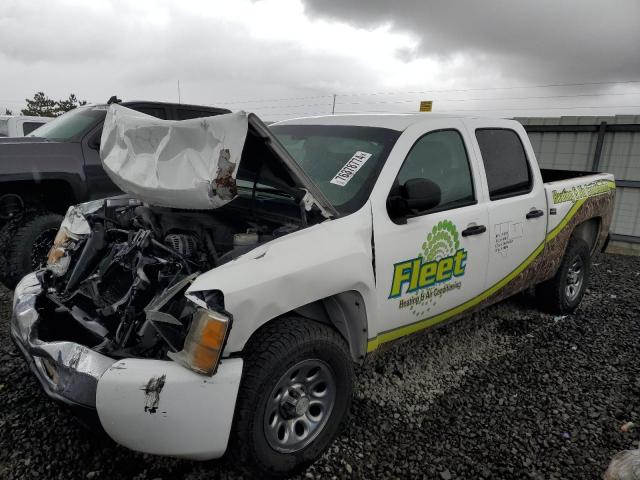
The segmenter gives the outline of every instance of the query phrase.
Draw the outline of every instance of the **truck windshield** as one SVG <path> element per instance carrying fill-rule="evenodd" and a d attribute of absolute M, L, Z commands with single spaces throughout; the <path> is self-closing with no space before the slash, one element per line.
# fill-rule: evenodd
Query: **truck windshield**
<path fill-rule="evenodd" d="M 74 140 L 78 139 L 106 115 L 106 107 L 100 106 L 92 106 L 88 107 L 78 107 L 45 124 L 31 132 L 28 136 L 43 138 L 51 140 Z"/>
<path fill-rule="evenodd" d="M 269 128 L 339 212 L 343 214 L 351 213 L 359 209 L 366 202 L 384 163 L 400 132 L 386 128 L 334 125 L 276 125 Z"/>

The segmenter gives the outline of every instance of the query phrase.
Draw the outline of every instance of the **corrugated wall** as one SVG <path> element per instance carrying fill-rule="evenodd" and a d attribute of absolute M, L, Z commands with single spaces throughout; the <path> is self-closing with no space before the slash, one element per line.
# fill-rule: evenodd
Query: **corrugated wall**
<path fill-rule="evenodd" d="M 612 232 L 624 240 L 640 242 L 640 115 L 621 115 L 609 117 L 601 117 L 517 118 L 527 129 L 531 142 L 541 167 L 572 170 L 612 172 L 615 176 L 618 186 Z"/>

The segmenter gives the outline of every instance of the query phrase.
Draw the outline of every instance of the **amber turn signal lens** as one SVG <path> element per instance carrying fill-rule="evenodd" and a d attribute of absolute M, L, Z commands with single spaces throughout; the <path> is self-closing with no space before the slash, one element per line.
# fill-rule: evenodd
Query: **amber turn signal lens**
<path fill-rule="evenodd" d="M 61 227 L 57 233 L 52 246 L 48 254 L 48 258 L 47 262 L 50 266 L 55 264 L 65 255 L 65 251 L 63 246 L 67 241 L 73 239 L 71 238 L 68 231 L 65 227 Z"/>
<path fill-rule="evenodd" d="M 193 317 L 190 329 L 185 340 L 182 351 L 175 353 L 169 352 L 169 357 L 198 373 L 212 375 L 216 370 L 228 331 L 230 322 L 228 317 L 220 313 L 201 308 L 197 310 Z"/>

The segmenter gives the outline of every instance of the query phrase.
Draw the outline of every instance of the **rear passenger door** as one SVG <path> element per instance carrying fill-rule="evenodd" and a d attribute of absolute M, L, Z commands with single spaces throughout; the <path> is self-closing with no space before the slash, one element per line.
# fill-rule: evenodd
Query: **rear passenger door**
<path fill-rule="evenodd" d="M 529 261 L 542 251 L 546 232 L 547 216 L 546 199 L 539 169 L 535 163 L 535 158 L 527 141 L 523 143 L 521 136 L 527 137 L 524 130 L 510 122 L 497 123 L 495 127 L 487 128 L 485 123 L 481 125 L 471 120 L 472 131 L 476 141 L 476 146 L 485 172 L 486 186 L 488 197 L 489 227 L 490 231 L 488 256 L 489 265 L 485 290 L 497 285 L 504 286 L 526 267 Z"/>
<path fill-rule="evenodd" d="M 445 128 L 425 133 L 421 128 L 412 139 L 406 131 L 396 145 L 407 142 L 408 151 L 400 152 L 387 162 L 386 170 L 381 176 L 388 184 L 381 184 L 379 193 L 393 200 L 394 190 L 413 179 L 426 179 L 438 185 L 441 192 L 440 203 L 428 210 L 415 212 L 407 218 L 399 218 L 392 213 L 393 202 L 388 200 L 386 209 L 377 190 L 372 198 L 380 206 L 374 206 L 373 225 L 379 307 L 378 343 L 383 343 L 431 326 L 457 313 L 460 306 L 480 293 L 484 285 L 487 262 L 488 236 L 486 229 L 488 219 L 486 206 L 480 195 L 479 169 L 462 128 L 452 128 L 452 120 L 442 122 Z"/>

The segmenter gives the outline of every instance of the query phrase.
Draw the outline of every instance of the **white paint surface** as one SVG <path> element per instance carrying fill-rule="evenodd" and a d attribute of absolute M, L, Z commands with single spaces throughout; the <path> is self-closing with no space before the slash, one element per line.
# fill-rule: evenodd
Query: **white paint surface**
<path fill-rule="evenodd" d="M 203 460 L 221 457 L 227 446 L 243 364 L 242 358 L 224 359 L 220 364 L 217 373 L 212 377 L 197 374 L 171 361 L 139 359 L 128 359 L 117 362 L 102 376 L 98 383 L 96 398 L 96 406 L 101 423 L 108 434 L 117 442 L 131 449 L 147 453 Z M 144 410 L 149 405 L 145 387 L 150 380 L 166 375 L 164 386 L 158 395 L 159 399 L 155 413 Z"/>

